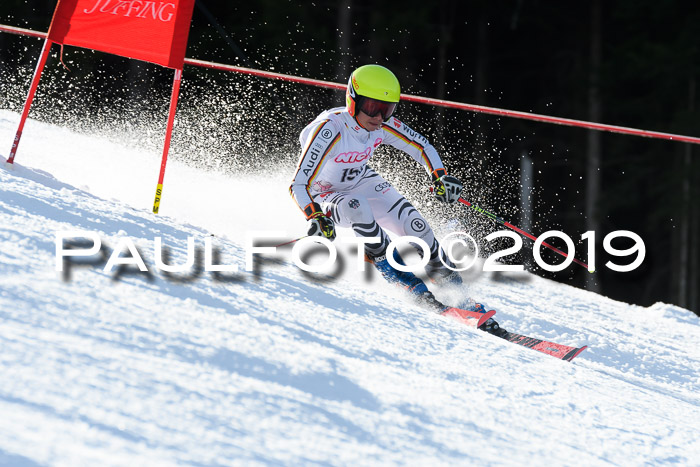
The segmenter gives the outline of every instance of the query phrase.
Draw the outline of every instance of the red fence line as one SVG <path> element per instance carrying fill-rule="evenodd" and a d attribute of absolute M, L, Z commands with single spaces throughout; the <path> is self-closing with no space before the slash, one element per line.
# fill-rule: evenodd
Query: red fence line
<path fill-rule="evenodd" d="M 47 35 L 47 33 L 16 27 L 5 25 L 0 25 L 0 31 L 5 32 L 33 37 L 45 39 Z"/>
<path fill-rule="evenodd" d="M 494 115 L 562 125 L 616 133 L 683 142 L 687 143 L 700 144 L 700 137 L 681 135 L 592 122 L 551 116 L 526 112 L 509 110 L 450 101 L 406 94 L 401 94 L 401 100 Z M 184 64 L 188 65 L 240 73 L 272 79 L 276 79 L 320 87 L 342 90 L 346 88 L 345 84 L 325 81 L 266 71 L 194 59 L 185 58 Z M 42 32 L 10 26 L 0 25 L 0 32 L 5 32 L 39 38 L 45 38 L 47 34 Z"/>

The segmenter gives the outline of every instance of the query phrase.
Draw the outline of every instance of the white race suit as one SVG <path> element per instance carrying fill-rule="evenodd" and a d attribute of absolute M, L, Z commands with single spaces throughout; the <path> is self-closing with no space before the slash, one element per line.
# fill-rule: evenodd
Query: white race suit
<path fill-rule="evenodd" d="M 430 226 L 416 209 L 387 181 L 373 170 L 367 163 L 381 144 L 387 144 L 405 152 L 423 166 L 435 179 L 446 173 L 443 164 L 435 148 L 422 136 L 397 119 L 392 117 L 377 130 L 369 131 L 362 127 L 343 107 L 329 110 L 322 113 L 301 132 L 300 139 L 302 150 L 298 165 L 290 187 L 290 192 L 296 202 L 308 218 L 313 212 L 313 203 L 319 204 L 324 212 L 329 212 L 338 227 L 351 227 L 357 236 L 381 238 L 380 243 L 367 243 L 364 250 L 370 258 L 384 255 L 389 242 L 385 229 L 399 236 L 415 236 L 425 241 L 430 248 L 430 260 L 426 269 L 429 275 L 442 275 L 452 272 L 442 266 L 439 257 L 439 245 Z"/>

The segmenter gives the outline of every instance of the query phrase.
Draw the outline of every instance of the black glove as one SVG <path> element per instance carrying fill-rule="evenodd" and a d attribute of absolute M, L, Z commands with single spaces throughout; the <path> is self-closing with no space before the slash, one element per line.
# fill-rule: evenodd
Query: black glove
<path fill-rule="evenodd" d="M 336 238 L 335 225 L 333 219 L 325 215 L 317 203 L 311 203 L 307 208 L 310 212 L 308 219 L 310 223 L 308 232 L 308 236 L 322 236 L 332 241 Z"/>
<path fill-rule="evenodd" d="M 443 175 L 434 181 L 434 193 L 439 201 L 451 204 L 459 199 L 463 186 L 462 182 L 454 176 L 448 175 Z"/>

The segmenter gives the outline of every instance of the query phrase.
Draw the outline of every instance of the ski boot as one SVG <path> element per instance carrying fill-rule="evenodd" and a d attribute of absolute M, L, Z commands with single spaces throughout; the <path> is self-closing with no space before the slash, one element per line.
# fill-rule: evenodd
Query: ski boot
<path fill-rule="evenodd" d="M 461 275 L 456 271 L 450 271 L 448 274 L 437 276 L 434 273 L 433 276 L 429 276 L 432 283 L 441 288 L 457 288 L 464 284 Z"/>
<path fill-rule="evenodd" d="M 429 291 L 427 291 L 421 295 L 416 297 L 416 301 L 421 305 L 429 309 L 431 309 L 437 313 L 441 314 L 449 308 L 451 308 L 436 299 L 434 295 Z"/>
<path fill-rule="evenodd" d="M 376 257 L 371 259 L 377 269 L 389 283 L 394 283 L 407 289 L 414 296 L 419 297 L 429 293 L 427 287 L 423 281 L 410 272 L 400 271 L 391 266 L 386 258 L 386 255 Z M 394 250 L 394 258 L 397 263 L 403 264 L 403 262 Z"/>
<path fill-rule="evenodd" d="M 436 299 L 434 295 L 428 289 L 424 282 L 419 278 L 410 272 L 399 271 L 391 266 L 385 256 L 376 257 L 371 260 L 377 269 L 389 283 L 394 283 L 408 290 L 414 297 L 419 304 L 431 309 L 438 313 L 445 311 L 448 307 Z M 404 265 L 405 264 L 395 249 L 393 257 L 398 264 Z"/>

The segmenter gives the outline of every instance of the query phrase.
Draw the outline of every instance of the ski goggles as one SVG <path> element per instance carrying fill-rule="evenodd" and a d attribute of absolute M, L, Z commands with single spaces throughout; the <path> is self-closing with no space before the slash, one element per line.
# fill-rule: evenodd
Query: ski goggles
<path fill-rule="evenodd" d="M 381 114 L 383 120 L 386 121 L 392 116 L 396 108 L 397 103 L 382 101 L 370 98 L 363 98 L 361 103 L 360 110 L 361 111 L 370 117 L 374 117 Z"/>

